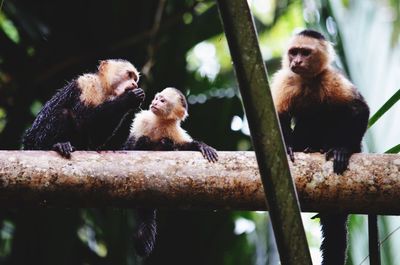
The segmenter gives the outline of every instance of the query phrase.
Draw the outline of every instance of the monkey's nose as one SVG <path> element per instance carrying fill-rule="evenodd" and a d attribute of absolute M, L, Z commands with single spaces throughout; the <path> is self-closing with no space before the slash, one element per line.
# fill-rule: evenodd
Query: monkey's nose
<path fill-rule="evenodd" d="M 138 88 L 138 86 L 136 82 L 132 82 L 132 86 L 135 88 L 133 89 Z"/>
<path fill-rule="evenodd" d="M 299 66 L 303 63 L 302 62 L 301 60 L 298 60 L 294 61 L 294 63 L 295 66 Z"/>

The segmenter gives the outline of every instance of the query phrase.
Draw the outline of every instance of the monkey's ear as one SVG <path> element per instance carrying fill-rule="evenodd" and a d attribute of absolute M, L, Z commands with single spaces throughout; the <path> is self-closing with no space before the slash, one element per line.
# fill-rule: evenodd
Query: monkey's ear
<path fill-rule="evenodd" d="M 99 63 L 98 69 L 101 73 L 103 71 L 108 63 L 108 60 L 101 60 Z"/>
<path fill-rule="evenodd" d="M 174 112 L 175 112 L 176 117 L 180 120 L 183 121 L 187 118 L 188 114 L 186 109 L 182 106 L 178 106 L 180 107 L 176 107 Z"/>

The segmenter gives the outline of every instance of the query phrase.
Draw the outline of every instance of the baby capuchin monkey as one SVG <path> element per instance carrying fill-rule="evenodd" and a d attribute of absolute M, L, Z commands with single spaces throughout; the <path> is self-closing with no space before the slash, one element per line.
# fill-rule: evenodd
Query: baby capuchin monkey
<path fill-rule="evenodd" d="M 144 98 L 144 93 L 142 89 L 138 88 L 139 72 L 130 62 L 118 59 L 101 61 L 96 73 L 83 74 L 69 83 L 55 94 L 44 106 L 37 116 L 32 125 L 25 133 L 22 142 L 25 150 L 56 150 L 62 157 L 69 158 L 74 150 L 116 150 L 121 149 L 128 138 L 135 110 L 139 107 Z"/>
<path fill-rule="evenodd" d="M 311 30 L 304 30 L 293 37 L 287 50 L 283 57 L 282 68 L 274 75 L 272 85 L 272 92 L 289 156 L 294 161 L 293 151 L 300 152 L 317 152 L 325 153 L 327 161 L 333 157 L 333 171 L 340 175 L 347 169 L 351 155 L 361 151 L 361 141 L 366 130 L 369 116 L 369 109 L 364 99 L 351 82 L 335 69 L 331 65 L 334 55 L 333 47 L 321 33 Z M 323 258 L 322 265 L 344 265 L 346 260 L 347 240 L 347 214 L 333 214 L 319 213 L 322 228 L 323 240 L 321 247 Z"/>
<path fill-rule="evenodd" d="M 204 158 L 211 162 L 215 162 L 219 159 L 216 150 L 202 142 L 194 140 L 190 137 L 186 131 L 181 128 L 180 124 L 188 115 L 188 105 L 185 97 L 179 90 L 169 87 L 156 94 L 148 110 L 144 110 L 137 114 L 133 122 L 130 137 L 125 146 L 125 150 L 147 150 L 170 151 L 200 151 Z M 136 251 L 141 256 L 145 257 L 149 255 L 154 248 L 156 233 L 156 210 L 152 209 L 139 209 L 136 211 L 137 223 L 137 227 L 134 238 Z"/>
<path fill-rule="evenodd" d="M 144 110 L 137 114 L 133 122 L 130 138 L 126 146 L 132 150 L 147 150 L 170 151 L 200 151 L 204 157 L 211 162 L 215 162 L 219 159 L 216 150 L 202 142 L 193 140 L 185 130 L 181 128 L 180 123 L 185 120 L 188 115 L 187 111 L 188 107 L 185 96 L 179 90 L 169 87 L 156 94 L 150 106 L 149 110 Z"/>

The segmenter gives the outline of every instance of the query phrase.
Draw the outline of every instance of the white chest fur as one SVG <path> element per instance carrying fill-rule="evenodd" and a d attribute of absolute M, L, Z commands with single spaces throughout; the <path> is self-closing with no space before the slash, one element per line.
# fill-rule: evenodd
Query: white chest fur
<path fill-rule="evenodd" d="M 155 114 L 148 110 L 146 110 L 136 114 L 131 130 L 131 135 L 137 139 L 142 136 L 147 136 L 153 141 L 158 141 L 163 138 L 168 138 L 177 143 L 183 143 L 192 141 L 191 137 L 180 126 L 179 121 L 168 121 L 160 120 Z"/>

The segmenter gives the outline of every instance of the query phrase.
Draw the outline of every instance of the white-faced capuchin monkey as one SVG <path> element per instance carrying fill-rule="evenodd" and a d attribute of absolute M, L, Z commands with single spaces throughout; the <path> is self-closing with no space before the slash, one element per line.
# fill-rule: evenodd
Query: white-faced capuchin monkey
<path fill-rule="evenodd" d="M 149 110 L 145 110 L 137 113 L 132 126 L 130 137 L 125 147 L 126 150 L 147 150 L 170 151 L 200 151 L 205 159 L 211 162 L 215 162 L 219 159 L 216 150 L 202 142 L 194 140 L 181 128 L 180 124 L 188 115 L 188 105 L 185 97 L 179 90 L 169 87 L 156 94 L 150 106 Z M 154 248 L 156 233 L 156 210 L 152 209 L 139 209 L 136 211 L 137 221 L 137 228 L 135 234 L 135 247 L 138 254 L 144 257 L 148 256 Z"/>
<path fill-rule="evenodd" d="M 351 82 L 331 66 L 334 55 L 333 47 L 321 33 L 311 30 L 304 30 L 293 37 L 287 50 L 283 57 L 282 68 L 275 74 L 272 84 L 272 92 L 289 156 L 294 162 L 293 151 L 302 152 L 317 152 L 326 153 L 326 160 L 333 158 L 333 171 L 340 175 L 348 168 L 350 155 L 361 151 L 361 142 L 366 129 L 369 116 L 369 109 L 364 99 Z M 321 247 L 323 258 L 322 265 L 344 265 L 346 260 L 347 240 L 347 214 L 329 214 L 321 212 L 319 215 L 322 228 L 323 241 Z"/>
<path fill-rule="evenodd" d="M 101 61 L 96 73 L 83 74 L 69 83 L 55 94 L 44 106 L 37 116 L 32 125 L 25 133 L 23 137 L 23 145 L 25 150 L 54 150 L 64 157 L 69 158 L 74 150 L 116 150 L 121 149 L 128 138 L 135 109 L 139 107 L 144 98 L 144 91 L 138 87 L 139 73 L 130 62 L 118 59 Z"/>

